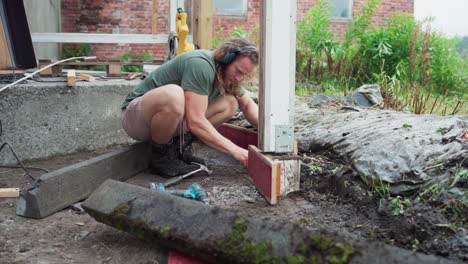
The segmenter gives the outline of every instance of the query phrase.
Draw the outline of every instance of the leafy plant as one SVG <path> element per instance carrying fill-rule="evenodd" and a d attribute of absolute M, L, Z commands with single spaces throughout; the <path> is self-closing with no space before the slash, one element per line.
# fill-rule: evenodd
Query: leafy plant
<path fill-rule="evenodd" d="M 91 50 L 91 45 L 86 43 L 87 44 L 83 44 L 75 45 L 69 44 L 63 47 L 62 50 L 62 58 L 68 58 L 75 57 L 88 56 Z"/>
<path fill-rule="evenodd" d="M 342 39 L 334 36 L 330 29 L 329 1 L 319 0 L 315 6 L 298 21 L 297 28 L 296 78 L 299 82 L 331 87 L 334 92 L 338 91 L 346 95 L 353 89 L 367 83 L 376 83 L 380 85 L 384 99 L 384 108 L 409 111 L 418 114 L 428 113 L 447 114 L 466 113 L 467 94 L 465 90 L 468 85 L 468 59 L 463 60 L 457 52 L 457 45 L 461 39 L 450 39 L 439 33 L 431 31 L 428 20 L 417 22 L 411 14 L 399 14 L 391 17 L 386 28 L 372 28 L 372 18 L 380 3 L 380 0 L 367 0 L 364 6 L 350 23 Z"/>
<path fill-rule="evenodd" d="M 389 199 L 391 198 L 390 191 L 390 183 L 384 183 L 384 182 L 381 177 L 378 177 L 378 180 L 375 180 L 373 176 L 371 179 L 371 189 L 372 191 L 377 193 L 380 197 L 385 199 Z"/>
<path fill-rule="evenodd" d="M 249 30 L 248 30 L 243 26 L 237 26 L 233 28 L 231 32 L 227 35 L 225 35 L 224 30 L 224 29 L 221 25 L 221 24 L 220 20 L 216 26 L 215 24 L 215 35 L 213 38 L 213 42 L 212 42 L 214 49 L 222 43 L 232 38 L 246 38 L 252 41 L 255 45 L 259 46 L 259 26 L 257 26 Z"/>
<path fill-rule="evenodd" d="M 392 214 L 395 216 L 402 215 L 404 212 L 407 206 L 408 206 L 411 204 L 411 200 L 407 198 L 405 199 L 404 199 L 400 196 L 396 196 L 390 200 L 390 205 L 392 210 Z"/>
<path fill-rule="evenodd" d="M 154 56 L 148 53 L 146 53 L 142 55 L 137 55 L 130 52 L 128 52 L 123 55 L 119 57 L 119 60 L 123 62 L 136 61 L 150 61 L 154 60 Z M 143 66 L 137 65 L 125 65 L 121 67 L 121 71 L 124 72 L 142 72 L 143 70 Z"/>

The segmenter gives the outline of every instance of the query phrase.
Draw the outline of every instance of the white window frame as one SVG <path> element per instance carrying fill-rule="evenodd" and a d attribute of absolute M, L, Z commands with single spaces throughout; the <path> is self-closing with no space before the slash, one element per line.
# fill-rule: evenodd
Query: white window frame
<path fill-rule="evenodd" d="M 213 0 L 213 14 L 217 16 L 222 16 L 239 17 L 247 17 L 248 7 L 248 1 L 250 0 L 242 0 L 242 14 L 231 14 L 224 12 L 225 13 L 216 11 L 215 8 L 215 4 Z M 232 0 L 228 0 L 230 1 Z"/>
<path fill-rule="evenodd" d="M 354 0 L 349 0 L 349 5 L 348 7 L 350 11 L 349 14 L 349 16 L 347 17 L 336 16 L 332 16 L 332 20 L 349 20 L 353 18 L 353 12 Z M 331 5 L 332 4 L 334 3 L 331 3 L 332 0 L 330 0 Z"/>

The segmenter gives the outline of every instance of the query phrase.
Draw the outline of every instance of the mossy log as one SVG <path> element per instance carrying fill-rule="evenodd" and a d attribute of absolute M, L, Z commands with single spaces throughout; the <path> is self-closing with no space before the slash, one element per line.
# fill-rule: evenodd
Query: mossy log
<path fill-rule="evenodd" d="M 194 201 L 107 179 L 83 204 L 83 209 L 98 221 L 131 233 L 143 240 L 168 247 L 211 263 L 445 263 L 445 260 L 404 250 L 379 243 L 373 243 L 350 241 L 328 231 L 313 232 L 291 223 L 272 219 L 247 217 L 235 211 L 207 205 Z"/>

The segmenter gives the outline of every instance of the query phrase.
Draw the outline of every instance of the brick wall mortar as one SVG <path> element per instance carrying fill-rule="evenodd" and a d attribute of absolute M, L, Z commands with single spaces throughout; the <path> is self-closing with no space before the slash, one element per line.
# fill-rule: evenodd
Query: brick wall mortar
<path fill-rule="evenodd" d="M 62 0 L 62 32 L 103 33 L 142 34 L 152 34 L 152 0 Z M 167 46 L 163 44 L 152 45 L 148 44 L 115 44 L 111 45 L 99 44 L 93 44 L 90 55 L 98 54 L 100 59 L 115 59 L 126 53 L 132 53 L 141 55 L 145 53 L 151 53 L 157 60 L 167 55 Z M 213 36 L 220 36 L 220 31 L 225 36 L 229 35 L 234 28 L 241 26 L 246 30 L 258 29 L 260 14 L 260 0 L 249 0 L 247 17 L 235 17 L 213 16 Z M 382 0 L 376 15 L 373 19 L 373 26 L 382 27 L 386 26 L 391 15 L 397 13 L 414 13 L 414 0 Z M 157 28 L 159 34 L 169 34 L 169 0 L 158 0 Z M 318 0 L 297 0 L 297 20 L 301 19 Z M 339 38 L 346 30 L 348 24 L 347 20 L 331 20 L 331 28 Z M 353 0 L 353 12 L 354 16 L 361 10 L 365 0 Z"/>

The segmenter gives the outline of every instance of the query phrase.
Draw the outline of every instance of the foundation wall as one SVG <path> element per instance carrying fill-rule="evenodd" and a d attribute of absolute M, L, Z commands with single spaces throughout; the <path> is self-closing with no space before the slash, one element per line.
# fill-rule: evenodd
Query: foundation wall
<path fill-rule="evenodd" d="M 126 134 L 121 127 L 120 120 L 120 105 L 130 90 L 136 85 L 139 81 L 120 81 L 112 81 L 78 82 L 76 87 L 71 89 L 67 87 L 65 83 L 41 83 L 33 82 L 12 87 L 0 93 L 0 118 L 2 126 L 2 132 L 0 136 L 0 144 L 6 142 L 10 143 L 21 160 L 42 159 L 52 156 L 70 154 L 78 151 L 93 150 L 119 144 L 125 144 L 133 142 Z M 11 163 L 15 162 L 13 155 L 6 146 L 0 153 L 0 164 Z"/>

